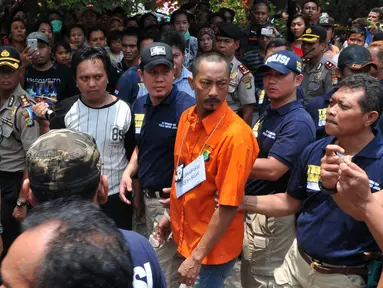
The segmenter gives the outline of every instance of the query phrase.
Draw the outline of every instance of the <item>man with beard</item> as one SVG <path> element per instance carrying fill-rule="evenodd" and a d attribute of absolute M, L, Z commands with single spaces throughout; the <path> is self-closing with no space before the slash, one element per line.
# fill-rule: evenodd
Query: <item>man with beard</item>
<path fill-rule="evenodd" d="M 24 87 L 25 89 L 31 97 L 47 97 L 57 99 L 57 101 L 61 101 L 67 98 L 78 94 L 78 90 L 73 79 L 71 71 L 68 67 L 52 62 L 51 57 L 51 45 L 46 35 L 40 32 L 34 32 L 27 36 L 27 39 L 37 39 L 37 50 L 33 55 L 32 60 L 32 64 L 26 67 L 25 72 L 25 78 Z"/>

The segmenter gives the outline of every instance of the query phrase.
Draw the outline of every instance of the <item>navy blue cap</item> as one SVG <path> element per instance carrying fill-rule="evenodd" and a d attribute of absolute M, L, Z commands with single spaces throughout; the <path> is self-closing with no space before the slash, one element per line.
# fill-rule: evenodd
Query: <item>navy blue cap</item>
<path fill-rule="evenodd" d="M 303 63 L 301 58 L 298 55 L 291 51 L 280 51 L 272 54 L 266 58 L 264 65 L 262 65 L 257 69 L 256 73 L 264 73 L 270 68 L 279 72 L 283 74 L 287 74 L 290 72 L 294 72 L 301 75 L 302 71 Z"/>

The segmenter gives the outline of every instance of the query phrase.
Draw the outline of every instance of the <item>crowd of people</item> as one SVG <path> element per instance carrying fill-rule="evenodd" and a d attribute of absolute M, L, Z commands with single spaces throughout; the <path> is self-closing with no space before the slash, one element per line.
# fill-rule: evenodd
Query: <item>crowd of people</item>
<path fill-rule="evenodd" d="M 0 18 L 3 22 L 0 50 L 0 105 L 1 277 L 4 287 L 223 287 L 235 264 L 241 262 L 239 279 L 243 287 L 378 287 L 382 271 L 383 227 L 379 219 L 383 212 L 383 119 L 383 8 L 374 8 L 361 18 L 351 21 L 347 31 L 339 30 L 335 20 L 314 0 L 305 0 L 301 7 L 291 0 L 285 9 L 272 14 L 270 4 L 264 0 L 256 0 L 249 9 L 248 26 L 237 26 L 235 12 L 227 7 L 211 12 L 209 2 L 186 3 L 170 15 L 170 22 L 161 22 L 154 13 L 128 16 L 121 6 L 101 14 L 92 7 L 62 12 L 52 11 L 33 20 L 19 4 Z M 144 222 L 145 229 L 137 229 Z"/>

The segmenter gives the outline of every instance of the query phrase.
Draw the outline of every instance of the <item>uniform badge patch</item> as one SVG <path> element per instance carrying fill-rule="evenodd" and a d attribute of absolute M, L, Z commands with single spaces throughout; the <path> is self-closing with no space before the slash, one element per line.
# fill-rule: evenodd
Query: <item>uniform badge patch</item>
<path fill-rule="evenodd" d="M 12 107 L 14 103 L 15 99 L 15 96 L 12 95 L 9 99 L 8 103 L 8 107 Z"/>
<path fill-rule="evenodd" d="M 210 160 L 210 156 L 211 152 L 207 150 L 204 150 L 203 155 L 204 161 L 207 162 Z"/>
<path fill-rule="evenodd" d="M 238 68 L 240 72 L 244 75 L 245 75 L 249 73 L 250 73 L 250 71 L 245 65 L 241 64 L 237 66 L 239 67 Z"/>
<path fill-rule="evenodd" d="M 245 85 L 246 89 L 251 89 L 252 87 L 251 81 L 251 77 L 245 77 L 241 79 L 243 80 L 242 81 Z"/>
<path fill-rule="evenodd" d="M 338 84 L 339 80 L 338 82 L 338 78 L 336 74 L 336 70 L 333 70 L 332 73 L 332 84 L 333 86 Z"/>
<path fill-rule="evenodd" d="M 13 117 L 16 113 L 17 109 L 17 106 L 13 106 L 11 110 L 9 110 L 8 115 L 9 117 Z"/>
<path fill-rule="evenodd" d="M 315 74 L 315 80 L 320 80 L 322 75 L 322 72 L 319 72 Z"/>

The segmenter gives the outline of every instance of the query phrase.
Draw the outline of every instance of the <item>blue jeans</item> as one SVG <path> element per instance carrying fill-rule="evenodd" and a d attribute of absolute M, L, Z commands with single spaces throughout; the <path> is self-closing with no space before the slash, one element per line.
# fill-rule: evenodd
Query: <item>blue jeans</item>
<path fill-rule="evenodd" d="M 231 261 L 224 264 L 216 265 L 202 265 L 199 275 L 195 284 L 195 288 L 219 288 L 223 287 L 224 280 L 228 277 L 232 270 L 236 262 L 237 258 L 236 258 Z"/>

